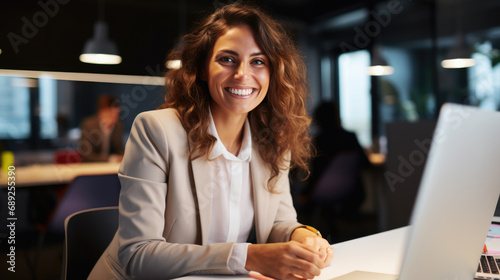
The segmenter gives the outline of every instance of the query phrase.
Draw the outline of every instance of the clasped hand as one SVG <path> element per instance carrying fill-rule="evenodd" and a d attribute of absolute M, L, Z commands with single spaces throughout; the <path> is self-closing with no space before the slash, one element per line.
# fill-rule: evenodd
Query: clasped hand
<path fill-rule="evenodd" d="M 246 270 L 256 271 L 264 275 L 278 279 L 311 279 L 320 274 L 321 270 L 329 264 L 333 258 L 333 251 L 330 245 L 325 239 L 312 235 L 310 231 L 302 229 L 297 229 L 293 234 L 289 242 L 282 243 L 260 244 L 253 244 L 248 246 Z"/>

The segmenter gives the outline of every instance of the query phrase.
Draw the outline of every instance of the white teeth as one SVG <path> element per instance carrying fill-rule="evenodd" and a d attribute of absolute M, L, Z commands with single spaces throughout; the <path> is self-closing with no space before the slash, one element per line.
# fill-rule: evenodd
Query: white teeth
<path fill-rule="evenodd" d="M 228 88 L 228 91 L 232 93 L 233 94 L 240 95 L 242 96 L 251 94 L 253 91 L 253 89 L 242 89 Z"/>

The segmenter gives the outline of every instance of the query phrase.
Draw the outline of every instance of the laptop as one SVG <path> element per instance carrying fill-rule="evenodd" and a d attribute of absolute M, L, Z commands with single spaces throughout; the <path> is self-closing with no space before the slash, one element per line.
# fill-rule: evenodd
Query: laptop
<path fill-rule="evenodd" d="M 445 104 L 441 109 L 422 179 L 410 222 L 411 232 L 407 241 L 405 254 L 399 275 L 391 275 L 357 271 L 332 279 L 341 280 L 377 279 L 382 280 L 394 279 L 405 280 L 462 280 L 471 280 L 480 275 L 500 278 L 499 274 L 478 273 L 478 265 L 500 193 L 500 113 L 457 104 Z"/>

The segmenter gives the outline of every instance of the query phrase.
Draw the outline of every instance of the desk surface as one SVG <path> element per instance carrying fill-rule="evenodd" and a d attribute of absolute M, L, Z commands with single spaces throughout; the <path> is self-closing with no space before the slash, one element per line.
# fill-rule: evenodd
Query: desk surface
<path fill-rule="evenodd" d="M 117 173 L 120 165 L 120 163 L 114 162 L 97 162 L 93 163 L 58 164 L 36 165 L 14 168 L 16 187 L 25 187 L 49 185 L 57 185 L 69 183 L 76 177 L 82 175 L 87 175 L 108 174 Z M 0 178 L 0 189 L 7 187 L 7 173 L 1 173 Z"/>
<path fill-rule="evenodd" d="M 409 226 L 360 238 L 332 245 L 335 255 L 331 265 L 323 270 L 320 276 L 316 277 L 317 280 L 325 280 L 342 275 L 355 270 L 362 270 L 376 272 L 397 274 L 399 272 L 401 260 L 403 256 L 406 238 L 409 232 Z M 254 279 L 248 276 L 223 276 L 219 275 L 213 276 L 190 276 L 178 278 L 178 279 L 193 280 L 218 279 Z"/>
<path fill-rule="evenodd" d="M 320 276 L 314 278 L 317 280 L 327 280 L 357 270 L 393 274 L 399 274 L 400 268 L 404 255 L 406 240 L 410 232 L 410 226 L 400 228 L 368 236 L 332 245 L 335 255 L 331 265 L 323 270 Z M 224 276 L 219 275 L 215 276 L 191 276 L 178 278 L 178 279 L 191 280 L 221 279 L 254 279 L 246 275 L 240 276 Z M 500 238 L 487 238 L 485 243 L 490 251 L 500 251 Z M 500 222 L 500 217 L 494 217 L 493 221 Z"/>

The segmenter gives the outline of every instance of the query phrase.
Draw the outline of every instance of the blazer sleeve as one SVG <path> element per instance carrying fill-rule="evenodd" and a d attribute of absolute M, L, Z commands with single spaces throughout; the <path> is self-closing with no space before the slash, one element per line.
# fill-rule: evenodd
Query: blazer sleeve
<path fill-rule="evenodd" d="M 289 168 L 286 170 L 281 172 L 280 176 L 277 182 L 277 187 L 279 199 L 279 203 L 274 223 L 267 242 L 269 243 L 278 242 L 286 242 L 290 241 L 291 234 L 295 228 L 301 225 L 297 220 L 297 216 L 295 208 L 294 208 L 290 190 L 289 177 L 288 178 Z"/>
<path fill-rule="evenodd" d="M 169 189 L 168 183 L 169 169 L 169 141 L 165 121 L 161 121 L 157 115 L 141 113 L 135 120 L 125 150 L 125 154 L 119 173 L 122 189 L 120 196 L 118 240 L 119 244 L 118 255 L 122 267 L 126 273 L 134 279 L 167 279 L 190 274 L 235 274 L 228 267 L 229 258 L 235 243 L 223 243 L 204 245 L 168 243 L 163 236 L 165 225 L 164 215 L 169 215 L 165 213 L 166 205 L 166 196 Z"/>

